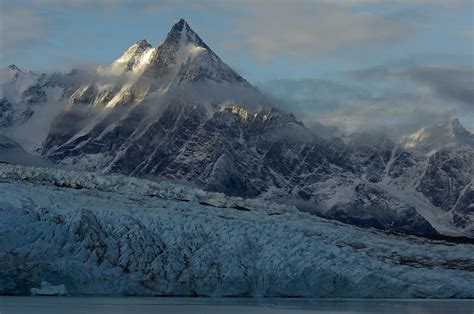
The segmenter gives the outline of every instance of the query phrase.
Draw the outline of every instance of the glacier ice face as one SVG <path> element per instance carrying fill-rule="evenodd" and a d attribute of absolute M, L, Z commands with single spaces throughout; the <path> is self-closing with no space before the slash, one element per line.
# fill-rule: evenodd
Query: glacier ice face
<path fill-rule="evenodd" d="M 8 165 L 2 164 L 0 170 L 0 292 L 26 294 L 43 281 L 66 286 L 70 294 L 251 296 L 358 297 L 474 297 L 473 244 L 456 244 L 411 236 L 391 235 L 369 229 L 363 229 L 301 213 L 292 207 L 277 205 L 259 200 L 244 200 L 163 182 L 159 183 L 133 178 Z"/>

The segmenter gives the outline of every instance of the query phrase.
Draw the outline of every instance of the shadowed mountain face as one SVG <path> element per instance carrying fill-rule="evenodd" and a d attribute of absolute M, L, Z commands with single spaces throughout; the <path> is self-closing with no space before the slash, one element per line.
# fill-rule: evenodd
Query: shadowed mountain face
<path fill-rule="evenodd" d="M 22 104 L 32 112 L 41 111 L 41 91 L 55 88 L 61 91 L 62 110 L 52 123 L 46 138 L 40 142 L 42 154 L 55 163 L 92 171 L 118 173 L 135 176 L 149 176 L 192 183 L 209 190 L 245 197 L 260 197 L 296 205 L 301 209 L 326 217 L 361 226 L 410 232 L 457 234 L 473 236 L 473 135 L 454 120 L 442 125 L 423 129 L 398 142 L 379 134 L 354 134 L 344 142 L 341 138 L 323 139 L 307 128 L 291 114 L 278 110 L 255 88 L 223 62 L 183 20 L 179 20 L 172 28 L 165 40 L 154 48 L 142 39 L 126 50 L 123 55 L 111 64 L 87 75 L 76 72 L 66 75 L 54 75 L 32 80 L 32 84 L 38 84 L 36 105 L 26 105 L 28 101 L 5 97 L 0 108 L 6 108 L 0 121 L 7 121 L 14 111 L 15 104 Z"/>

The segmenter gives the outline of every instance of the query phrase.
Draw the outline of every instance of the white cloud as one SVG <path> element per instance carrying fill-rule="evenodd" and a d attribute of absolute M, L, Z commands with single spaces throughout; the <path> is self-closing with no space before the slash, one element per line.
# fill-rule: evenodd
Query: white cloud
<path fill-rule="evenodd" d="M 417 5 L 421 4 L 436 5 L 450 6 L 455 5 L 459 5 L 468 4 L 472 2 L 469 0 L 330 0 L 334 3 L 340 4 L 357 5 L 364 5 L 368 4 L 373 5 L 399 4 L 408 5 Z"/>
<path fill-rule="evenodd" d="M 236 22 L 234 31 L 240 36 L 239 43 L 243 42 L 246 47 L 251 50 L 259 60 L 269 60 L 276 57 L 287 56 L 297 59 L 303 60 L 319 54 L 329 54 L 361 45 L 380 43 L 397 42 L 410 36 L 414 30 L 406 20 L 385 15 L 378 15 L 367 11 L 353 10 L 344 7 L 322 2 L 297 2 L 297 6 L 290 2 L 258 2 L 249 6 L 247 14 Z M 232 42 L 227 41 L 225 45 L 230 46 Z"/>
<path fill-rule="evenodd" d="M 319 79 L 281 80 L 262 83 L 259 87 L 274 97 L 285 100 L 281 106 L 285 109 L 293 112 L 309 126 L 316 121 L 328 125 L 334 125 L 347 132 L 370 128 L 379 127 L 389 128 L 394 133 L 402 131 L 412 130 L 425 125 L 446 121 L 457 116 L 467 128 L 474 128 L 474 68 L 444 67 L 428 65 L 401 65 L 399 66 L 385 66 L 348 72 L 342 75 L 336 74 L 325 79 Z"/>
<path fill-rule="evenodd" d="M 43 44 L 48 41 L 54 31 L 63 32 L 63 26 L 70 22 L 65 19 L 57 22 L 64 13 L 80 15 L 91 10 L 114 14 L 117 10 L 124 9 L 138 15 L 145 13 L 159 14 L 170 11 L 177 16 L 183 12 L 191 10 L 195 11 L 205 19 L 210 16 L 231 15 L 225 22 L 233 26 L 231 34 L 227 33 L 229 25 L 216 29 L 217 37 L 221 37 L 220 46 L 229 50 L 237 48 L 250 50 L 259 60 L 269 60 L 279 57 L 288 57 L 299 60 L 304 60 L 318 55 L 351 54 L 350 50 L 368 46 L 385 48 L 387 43 L 398 43 L 416 33 L 417 28 L 413 23 L 414 17 L 402 16 L 415 4 L 438 5 L 465 4 L 466 0 L 304 0 L 289 1 L 277 0 L 272 1 L 262 0 L 231 0 L 227 1 L 209 0 L 198 1 L 170 0 L 157 1 L 147 0 L 132 1 L 124 0 L 31 0 L 29 1 L 0 1 L 2 7 L 0 11 L 0 44 L 4 54 L 13 55 L 37 44 Z M 389 4 L 401 4 L 397 9 L 393 9 Z M 397 15 L 398 9 L 405 12 Z M 378 10 L 387 7 L 391 10 Z"/>

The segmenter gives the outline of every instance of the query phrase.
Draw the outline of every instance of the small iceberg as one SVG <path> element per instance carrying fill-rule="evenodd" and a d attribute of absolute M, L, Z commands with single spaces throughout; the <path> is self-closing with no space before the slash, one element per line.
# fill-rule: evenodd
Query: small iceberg
<path fill-rule="evenodd" d="M 67 290 L 64 284 L 62 284 L 55 286 L 44 280 L 41 284 L 41 288 L 32 288 L 30 291 L 31 295 L 36 296 L 63 296 L 67 295 Z"/>

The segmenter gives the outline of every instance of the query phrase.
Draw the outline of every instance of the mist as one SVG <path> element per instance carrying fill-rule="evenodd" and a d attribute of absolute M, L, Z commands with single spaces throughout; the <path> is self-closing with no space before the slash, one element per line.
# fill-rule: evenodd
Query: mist
<path fill-rule="evenodd" d="M 437 123 L 443 123 L 457 116 L 466 129 L 474 129 L 474 69 L 468 68 L 429 66 L 395 66 L 383 65 L 378 67 L 368 68 L 346 72 L 331 73 L 321 78 L 283 79 L 264 82 L 257 85 L 258 89 L 244 82 L 240 85 L 229 85 L 206 83 L 188 83 L 173 87 L 173 92 L 150 91 L 142 103 L 148 114 L 157 115 L 169 105 L 178 102 L 196 104 L 203 107 L 210 115 L 220 106 L 228 104 L 236 104 L 254 113 L 269 105 L 286 112 L 292 113 L 318 136 L 328 138 L 335 136 L 347 136 L 354 133 L 375 132 L 382 133 L 394 139 L 425 126 Z M 34 115 L 20 128 L 5 128 L 0 132 L 20 143 L 28 151 L 34 151 L 46 139 L 55 118 L 66 108 L 68 93 L 62 98 L 62 88 L 69 87 L 69 93 L 86 84 L 97 86 L 111 85 L 118 89 L 125 84 L 134 84 L 139 78 L 134 74 L 114 74 L 103 67 L 87 66 L 82 65 L 66 74 L 55 73 L 48 76 L 59 87 L 49 88 L 49 98 L 47 102 L 34 108 Z M 73 106 L 75 111 L 88 110 L 87 119 L 81 122 L 86 124 L 93 118 L 99 119 L 109 112 L 100 106 L 94 109 L 87 104 Z M 124 112 L 133 108 L 132 104 Z"/>
<path fill-rule="evenodd" d="M 347 134 L 377 130 L 390 134 L 394 138 L 432 124 L 443 123 L 457 117 L 466 128 L 474 130 L 474 70 L 470 68 L 463 68 L 440 66 L 408 66 L 392 67 L 388 65 L 341 73 L 331 73 L 323 78 L 313 79 L 286 79 L 263 82 L 257 85 L 262 92 L 277 100 L 278 106 L 284 110 L 291 111 L 309 127 L 315 126 L 315 131 L 323 133 L 332 128 L 334 134 Z"/>

